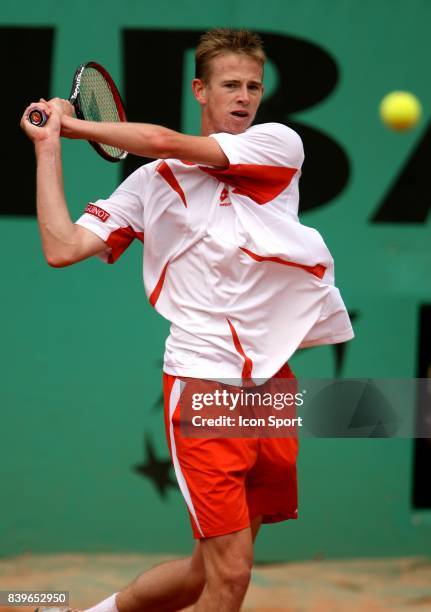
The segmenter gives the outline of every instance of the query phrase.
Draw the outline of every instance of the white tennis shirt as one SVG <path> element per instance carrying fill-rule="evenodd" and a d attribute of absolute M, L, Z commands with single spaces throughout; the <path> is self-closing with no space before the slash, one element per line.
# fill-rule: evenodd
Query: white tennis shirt
<path fill-rule="evenodd" d="M 106 242 L 107 248 L 100 258 L 109 263 L 114 263 L 136 237 L 144 243 L 143 274 L 145 289 L 151 303 L 159 313 L 171 322 L 170 334 L 166 342 L 164 369 L 169 374 L 204 378 L 227 379 L 250 378 L 264 380 L 274 375 L 298 348 L 343 342 L 354 336 L 347 312 L 339 292 L 334 285 L 333 260 L 321 236 L 316 230 L 301 224 L 298 218 L 298 183 L 304 158 L 302 141 L 296 132 L 281 123 L 255 125 L 240 135 L 224 133 L 213 134 L 229 160 L 229 168 L 221 170 L 172 159 L 158 160 L 142 166 L 127 178 L 108 199 L 102 199 L 90 204 L 76 223 L 92 231 Z"/>

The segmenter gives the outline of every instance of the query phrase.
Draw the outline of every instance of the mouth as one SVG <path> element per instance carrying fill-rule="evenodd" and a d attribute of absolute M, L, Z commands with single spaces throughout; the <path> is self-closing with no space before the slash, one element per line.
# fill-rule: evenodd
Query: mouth
<path fill-rule="evenodd" d="M 231 111 L 231 115 L 237 118 L 243 119 L 248 117 L 249 115 L 250 114 L 246 111 L 241 110 Z"/>

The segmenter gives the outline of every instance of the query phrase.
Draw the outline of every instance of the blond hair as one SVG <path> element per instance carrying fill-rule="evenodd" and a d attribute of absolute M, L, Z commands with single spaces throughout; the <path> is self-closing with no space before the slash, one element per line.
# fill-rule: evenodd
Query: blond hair
<path fill-rule="evenodd" d="M 195 78 L 198 78 L 205 82 L 208 82 L 210 71 L 210 63 L 213 58 L 224 53 L 240 53 L 248 56 L 254 59 L 263 66 L 266 60 L 266 56 L 263 47 L 262 39 L 259 35 L 248 30 L 236 30 L 228 28 L 216 28 L 206 32 L 201 37 L 195 53 Z"/>

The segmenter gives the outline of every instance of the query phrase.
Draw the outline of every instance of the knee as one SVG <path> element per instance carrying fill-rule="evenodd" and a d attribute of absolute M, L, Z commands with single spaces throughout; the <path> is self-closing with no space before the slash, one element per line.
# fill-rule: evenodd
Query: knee
<path fill-rule="evenodd" d="M 235 562 L 225 563 L 215 568 L 211 575 L 208 576 L 208 581 L 212 581 L 217 583 L 219 588 L 224 588 L 232 592 L 242 592 L 247 590 L 251 577 L 251 565 L 244 560 Z"/>
<path fill-rule="evenodd" d="M 247 590 L 251 577 L 251 569 L 248 565 L 244 564 L 243 565 L 230 568 L 229 573 L 226 572 L 225 579 L 227 584 L 231 590 L 239 591 L 243 591 Z"/>

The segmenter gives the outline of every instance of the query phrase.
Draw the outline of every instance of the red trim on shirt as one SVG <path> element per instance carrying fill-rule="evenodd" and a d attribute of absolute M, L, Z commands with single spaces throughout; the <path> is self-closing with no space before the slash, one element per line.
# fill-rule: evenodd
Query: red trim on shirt
<path fill-rule="evenodd" d="M 177 192 L 181 199 L 185 207 L 187 207 L 187 203 L 186 200 L 185 195 L 178 181 L 173 172 L 169 166 L 165 161 L 162 161 L 157 168 L 157 171 L 173 190 Z"/>
<path fill-rule="evenodd" d="M 251 359 L 245 353 L 240 341 L 237 333 L 233 325 L 227 317 L 227 320 L 230 328 L 235 348 L 244 360 L 244 363 L 242 371 L 242 379 L 250 379 L 252 374 L 253 363 Z"/>
<path fill-rule="evenodd" d="M 258 204 L 265 204 L 272 200 L 288 187 L 297 170 L 296 168 L 292 168 L 277 166 L 260 165 L 250 164 L 232 164 L 226 169 L 221 169 L 199 166 L 200 169 L 221 181 L 234 187 L 233 192 L 247 196 Z"/>
<path fill-rule="evenodd" d="M 149 300 L 150 304 L 154 307 L 160 295 L 164 282 L 167 269 L 168 266 L 170 262 L 168 261 L 165 265 L 162 271 L 158 281 L 149 298 Z"/>
<path fill-rule="evenodd" d="M 326 267 L 320 264 L 318 264 L 312 267 L 284 260 L 278 257 L 266 257 L 258 255 L 254 253 L 243 247 L 238 247 L 246 254 L 256 261 L 261 262 L 266 261 L 270 261 L 278 263 L 289 266 L 296 267 L 300 268 L 312 274 L 321 279 L 322 279 L 326 270 Z"/>
<path fill-rule="evenodd" d="M 144 243 L 144 233 L 134 231 L 130 225 L 129 227 L 119 228 L 111 233 L 106 240 L 107 245 L 111 248 L 111 252 L 108 257 L 108 263 L 114 263 L 121 255 L 135 238 Z"/>

